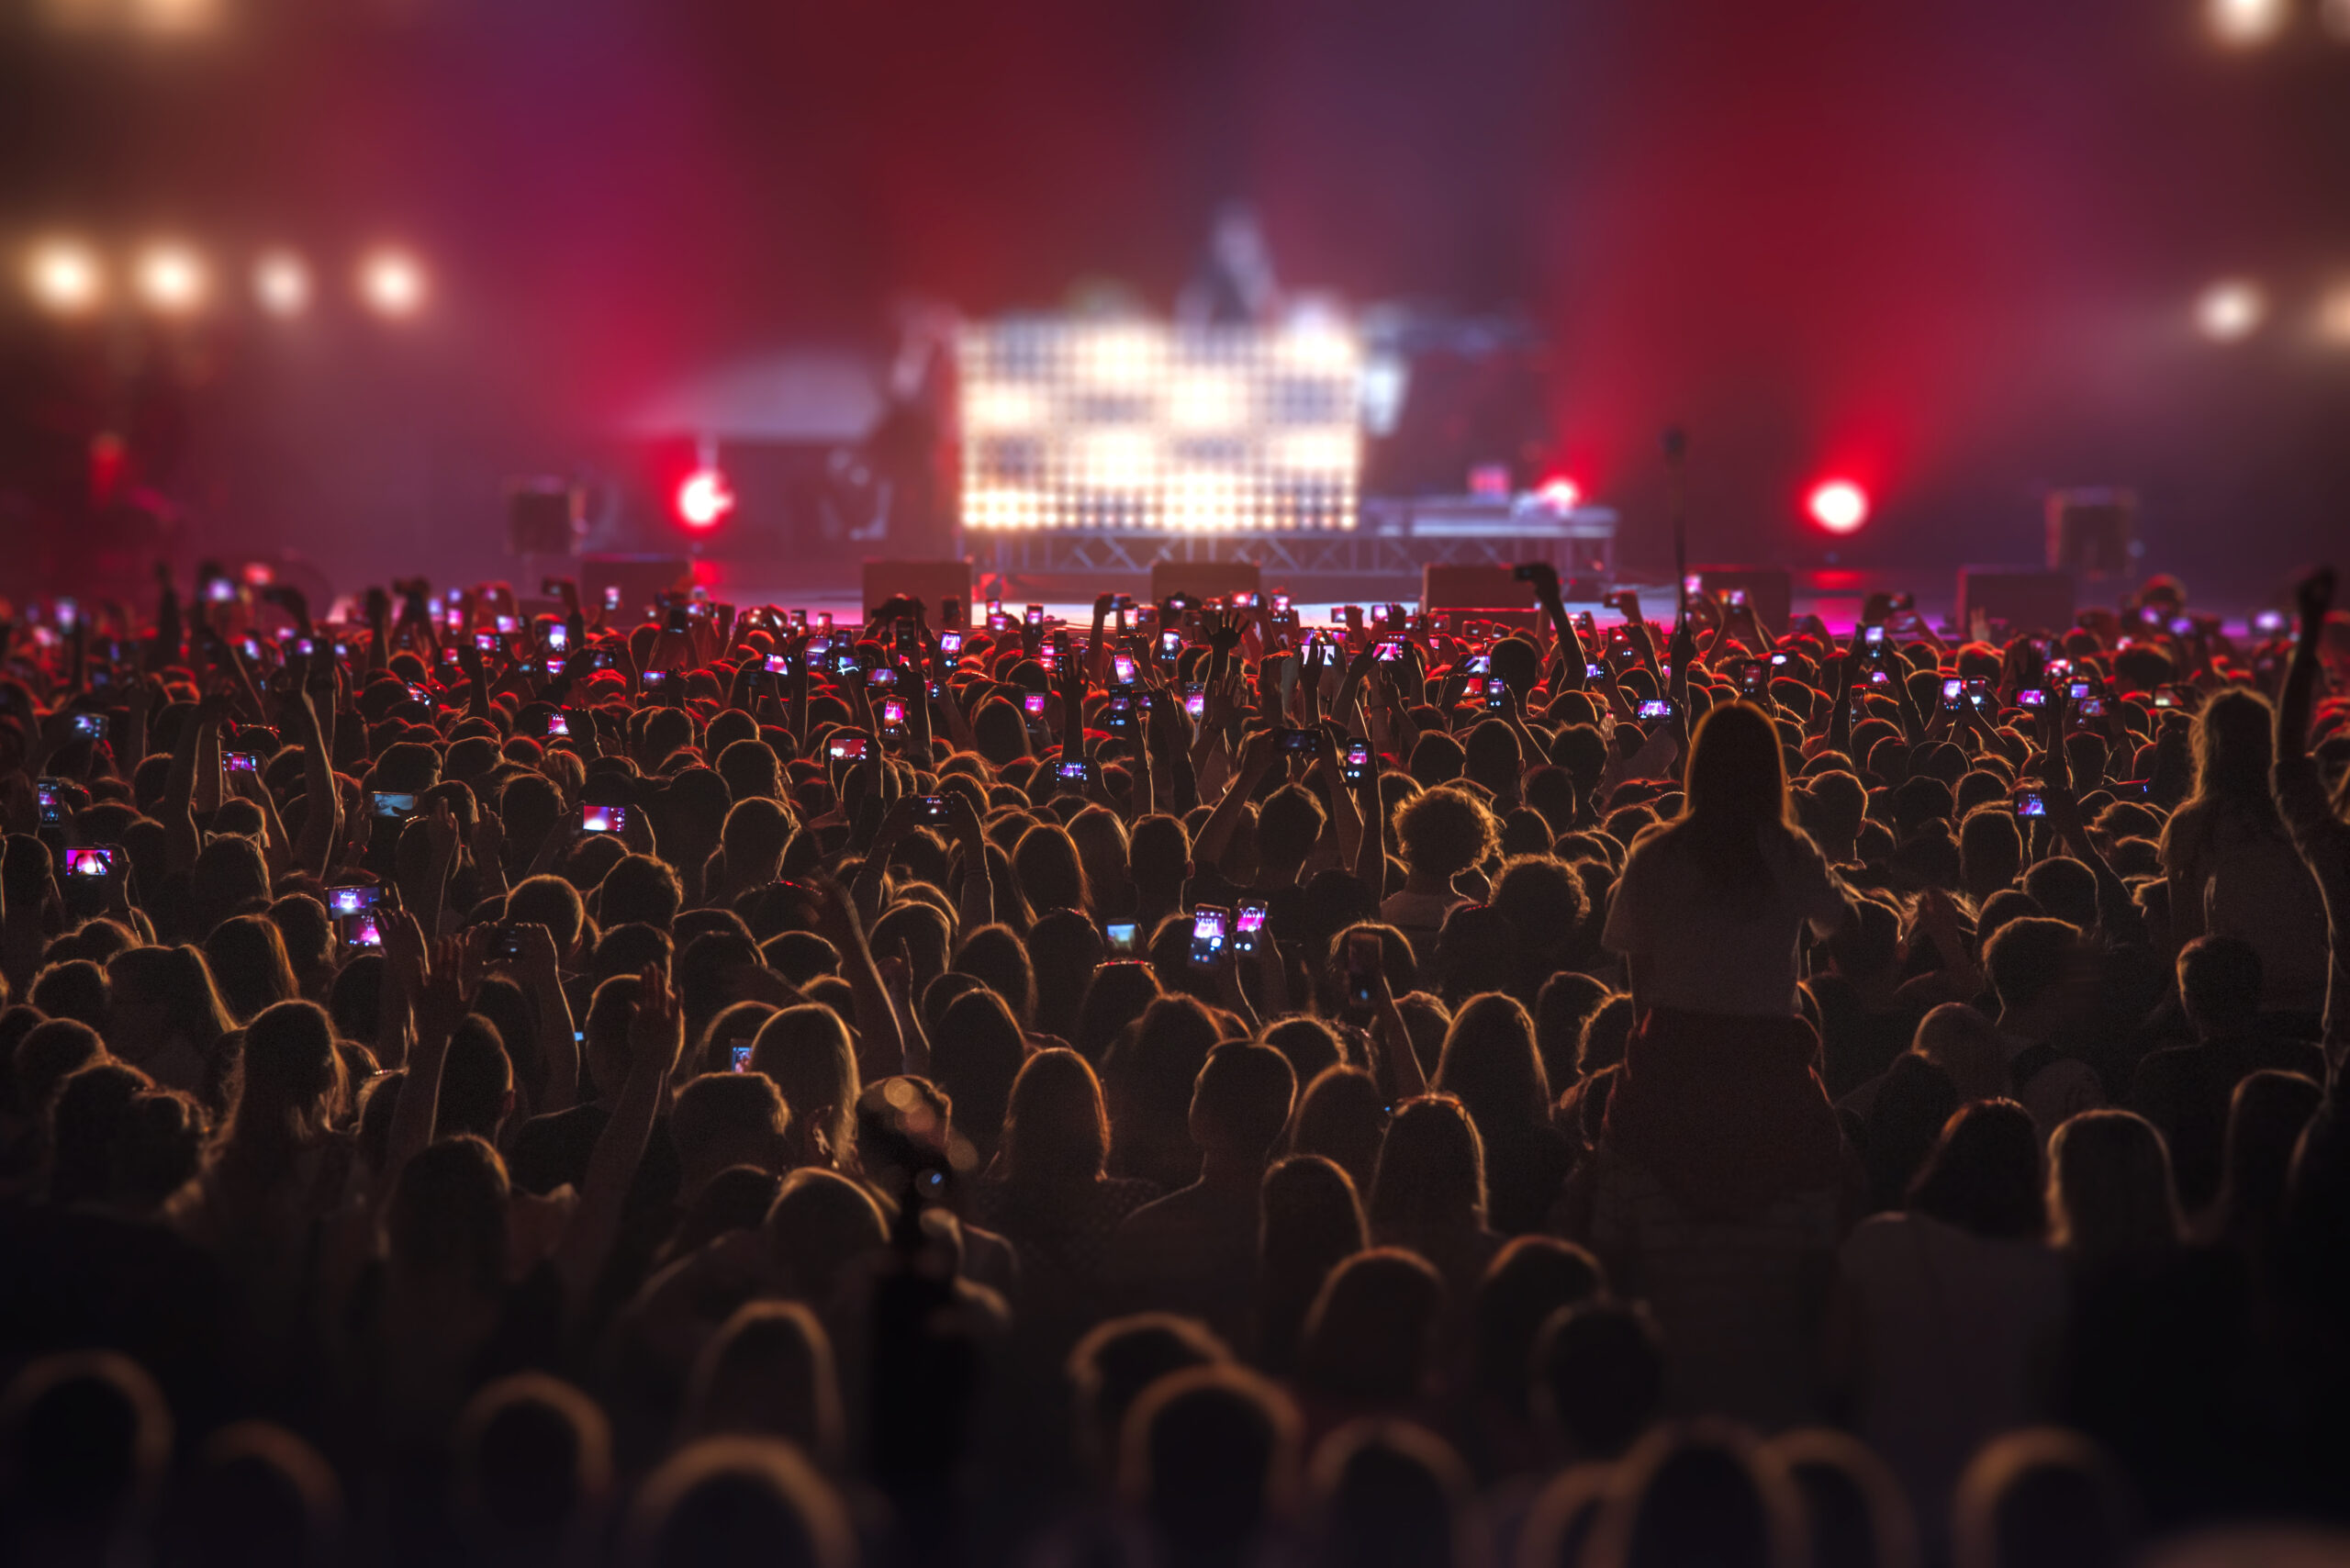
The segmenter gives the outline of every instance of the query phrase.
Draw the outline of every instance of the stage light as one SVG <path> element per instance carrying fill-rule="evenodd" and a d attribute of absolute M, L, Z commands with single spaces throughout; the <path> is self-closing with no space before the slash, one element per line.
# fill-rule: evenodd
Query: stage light
<path fill-rule="evenodd" d="M 1860 487 L 1848 479 L 1831 479 L 1817 485 L 1808 495 L 1806 507 L 1813 521 L 1825 531 L 1837 534 L 1852 534 L 1864 524 L 1869 515 L 1869 499 Z"/>
<path fill-rule="evenodd" d="M 2321 338 L 2332 347 L 2350 348 L 2350 282 L 2335 286 L 2326 296 L 2321 304 L 2318 320 L 2318 331 Z"/>
<path fill-rule="evenodd" d="M 270 314 L 285 319 L 301 314 L 308 306 L 311 291 L 310 274 L 299 256 L 279 252 L 263 257 L 256 263 L 253 279 L 255 296 L 262 308 Z"/>
<path fill-rule="evenodd" d="M 386 317 L 404 318 L 412 315 L 423 305 L 426 279 L 418 263 L 401 252 L 385 251 L 371 255 L 362 265 L 359 286 L 363 299 L 371 308 Z"/>
<path fill-rule="evenodd" d="M 1582 498 L 1579 487 L 1572 479 L 1562 476 L 1556 476 L 1544 480 L 1538 488 L 1537 495 L 1540 501 L 1556 511 L 1566 512 L 1573 510 Z"/>
<path fill-rule="evenodd" d="M 140 297 L 151 308 L 162 314 L 184 314 L 196 308 L 203 301 L 207 281 L 200 260 L 189 249 L 173 243 L 151 248 L 140 260 L 135 279 Z"/>
<path fill-rule="evenodd" d="M 2291 17 L 2288 0 L 2208 0 L 2208 21 L 2216 38 L 2224 44 L 2236 47 L 2252 47 L 2270 42 L 2281 33 Z"/>
<path fill-rule="evenodd" d="M 2199 297 L 2195 308 L 2196 324 L 2204 336 L 2217 342 L 2238 342 L 2253 334 L 2260 326 L 2267 310 L 2265 297 L 2256 285 L 2243 279 L 2230 279 L 2213 283 Z"/>
<path fill-rule="evenodd" d="M 52 241 L 37 248 L 29 262 L 28 282 L 37 302 L 45 308 L 60 314 L 75 314 L 96 305 L 103 292 L 103 277 L 96 257 L 84 246 L 66 241 Z"/>
<path fill-rule="evenodd" d="M 714 467 L 698 467 L 680 483 L 674 498 L 679 521 L 697 531 L 710 529 L 724 520 L 734 509 L 735 498 L 724 475 Z"/>

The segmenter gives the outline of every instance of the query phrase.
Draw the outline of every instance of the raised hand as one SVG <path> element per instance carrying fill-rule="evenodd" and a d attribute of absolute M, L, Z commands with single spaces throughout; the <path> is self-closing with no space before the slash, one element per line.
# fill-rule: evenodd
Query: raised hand
<path fill-rule="evenodd" d="M 657 961 L 648 965 L 641 971 L 639 995 L 627 1029 L 632 1075 L 642 1072 L 663 1078 L 674 1069 L 683 1044 L 682 1007 L 677 994 L 670 984 L 666 965 Z"/>

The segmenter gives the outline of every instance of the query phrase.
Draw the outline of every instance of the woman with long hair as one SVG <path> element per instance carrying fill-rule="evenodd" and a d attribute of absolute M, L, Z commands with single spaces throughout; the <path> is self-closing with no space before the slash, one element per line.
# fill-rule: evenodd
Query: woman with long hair
<path fill-rule="evenodd" d="M 133 947 L 117 955 L 106 964 L 110 1012 L 106 1035 L 109 1049 L 163 1085 L 193 1094 L 216 1110 L 224 1108 L 229 1068 L 222 1044 L 235 1026 L 215 986 L 204 952 L 192 946 Z"/>
<path fill-rule="evenodd" d="M 1428 1260 L 1445 1279 L 1456 1305 L 1469 1302 L 1486 1267 L 1505 1240 L 1487 1226 L 1484 1152 L 1474 1123 L 1463 1103 L 1450 1094 L 1430 1093 L 1400 1105 L 1382 1147 L 1367 1205 L 1372 1238 L 1378 1246 L 1408 1249 Z"/>
<path fill-rule="evenodd" d="M 1685 1208 L 1708 1216 L 1749 1216 L 1788 1192 L 1831 1189 L 1841 1176 L 1841 1131 L 1814 1070 L 1818 1038 L 1801 1013 L 1797 986 L 1803 937 L 1835 935 L 1854 919 L 1851 898 L 1790 811 L 1778 727 L 1759 707 L 1738 701 L 1714 708 L 1698 727 L 1689 758 L 1682 813 L 1639 836 L 1614 887 L 1603 941 L 1627 960 L 1637 1021 L 1607 1114 L 1605 1145 L 1613 1155 L 1640 1163 Z"/>
<path fill-rule="evenodd" d="M 1513 996 L 1494 991 L 1472 998 L 1454 1018 L 1445 1040 L 1434 1088 L 1459 1097 L 1473 1120 L 1483 1147 L 1490 1213 L 1494 1228 L 1506 1236 L 1522 1235 L 1541 1226 L 1573 1163 L 1573 1147 L 1550 1125 L 1550 1091 L 1528 1013 Z"/>
<path fill-rule="evenodd" d="M 2161 839 L 2161 859 L 2169 885 L 2170 935 L 2175 951 L 2204 935 L 2230 935 L 2250 943 L 2261 958 L 2263 1010 L 2292 1014 L 2314 1026 L 2324 1008 L 2329 962 L 2327 915 L 2319 885 L 2296 848 L 2270 788 L 2271 763 L 2275 753 L 2274 715 L 2265 697 L 2232 688 L 2215 694 L 2199 713 L 2194 734 L 2195 793 L 2171 815 Z"/>
<path fill-rule="evenodd" d="M 2055 1391 L 2043 1373 L 2062 1342 L 2067 1303 L 2065 1266 L 2045 1241 L 2040 1142 L 2030 1113 L 2011 1099 L 1968 1103 L 1948 1118 L 1908 1195 L 1908 1211 L 1866 1218 L 1847 1238 L 1840 1255 L 1841 1290 L 1830 1335 L 1832 1374 L 1852 1399 L 1856 1431 L 1895 1468 L 1929 1534 L 1940 1537 L 1952 1489 L 1973 1451 L 2002 1431 L 2053 1417 Z"/>
<path fill-rule="evenodd" d="M 1070 1332 L 1092 1318 L 1098 1285 L 1113 1234 L 1126 1216 L 1158 1193 L 1153 1183 L 1107 1174 L 1112 1130 L 1101 1087 L 1091 1067 L 1073 1050 L 1056 1047 L 1030 1057 L 1013 1081 L 998 1152 L 974 1194 L 974 1219 L 1011 1239 L 1021 1249 L 1023 1317 L 1041 1315 Z"/>

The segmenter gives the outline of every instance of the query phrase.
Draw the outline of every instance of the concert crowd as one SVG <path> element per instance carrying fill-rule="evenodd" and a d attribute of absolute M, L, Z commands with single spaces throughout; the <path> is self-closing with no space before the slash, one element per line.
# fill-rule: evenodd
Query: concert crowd
<path fill-rule="evenodd" d="M 2165 578 L 2066 627 L 1943 626 L 1874 595 L 1847 633 L 1700 591 L 1653 624 L 1631 594 L 1576 615 L 1539 565 L 1528 612 L 1102 597 L 1087 627 L 1025 607 L 890 599 L 853 627 L 783 607 L 400 582 L 313 613 L 300 595 L 207 568 L 144 609 L 47 600 L 8 610 L 0 658 L 0 1565 L 1032 1564 L 1662 1568 L 2252 1561 L 2250 1540 L 2342 1551 L 2350 1477 L 2350 626 L 2324 571 L 2233 635 Z"/>

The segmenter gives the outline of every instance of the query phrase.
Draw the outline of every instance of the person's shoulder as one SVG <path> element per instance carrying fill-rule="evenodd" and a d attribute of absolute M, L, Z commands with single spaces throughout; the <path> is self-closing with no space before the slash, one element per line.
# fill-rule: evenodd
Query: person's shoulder
<path fill-rule="evenodd" d="M 2276 1036 L 2264 1041 L 2255 1061 L 2255 1069 L 2294 1072 L 2311 1078 L 2322 1085 L 2326 1081 L 2327 1063 L 2323 1049 L 2312 1042 L 2288 1036 Z"/>
<path fill-rule="evenodd" d="M 1846 1238 L 1840 1252 L 1848 1266 L 1873 1260 L 1893 1247 L 1907 1244 L 1913 1236 L 1919 1216 L 1898 1212 L 1874 1214 L 1860 1221 Z"/>

